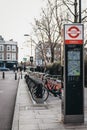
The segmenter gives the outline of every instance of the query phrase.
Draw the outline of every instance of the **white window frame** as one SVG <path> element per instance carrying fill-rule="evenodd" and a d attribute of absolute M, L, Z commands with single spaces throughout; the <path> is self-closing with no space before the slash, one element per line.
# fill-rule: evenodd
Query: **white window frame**
<path fill-rule="evenodd" d="M 16 46 L 14 45 L 12 45 L 12 51 L 16 52 Z"/>
<path fill-rule="evenodd" d="M 12 53 L 12 61 L 16 61 L 16 53 Z"/>
<path fill-rule="evenodd" d="M 4 60 L 4 53 L 0 53 L 0 60 Z"/>
<path fill-rule="evenodd" d="M 7 45 L 7 51 L 11 51 L 11 45 Z"/>
<path fill-rule="evenodd" d="M 11 53 L 7 53 L 7 57 L 6 55 L 7 59 L 7 60 L 11 60 Z"/>
<path fill-rule="evenodd" d="M 0 45 L 0 51 L 4 51 L 4 45 Z"/>

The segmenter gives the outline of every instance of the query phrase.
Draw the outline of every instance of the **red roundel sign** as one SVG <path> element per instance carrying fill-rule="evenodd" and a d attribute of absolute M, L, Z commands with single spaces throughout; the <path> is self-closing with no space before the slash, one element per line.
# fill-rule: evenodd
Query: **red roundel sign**
<path fill-rule="evenodd" d="M 69 37 L 73 38 L 77 38 L 81 32 L 80 31 L 78 27 L 74 26 L 73 26 L 69 28 L 67 32 L 67 33 L 69 36 Z"/>
<path fill-rule="evenodd" d="M 82 24 L 65 24 L 64 27 L 64 43 L 67 44 L 83 44 L 83 39 L 84 29 Z"/>

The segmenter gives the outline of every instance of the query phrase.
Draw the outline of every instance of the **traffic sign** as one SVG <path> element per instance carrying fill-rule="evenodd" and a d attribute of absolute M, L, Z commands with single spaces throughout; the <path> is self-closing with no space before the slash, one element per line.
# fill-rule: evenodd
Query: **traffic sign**
<path fill-rule="evenodd" d="M 83 25 L 81 24 L 65 24 L 64 28 L 65 26 L 64 31 L 64 37 L 65 35 L 64 40 L 65 44 L 83 44 Z"/>

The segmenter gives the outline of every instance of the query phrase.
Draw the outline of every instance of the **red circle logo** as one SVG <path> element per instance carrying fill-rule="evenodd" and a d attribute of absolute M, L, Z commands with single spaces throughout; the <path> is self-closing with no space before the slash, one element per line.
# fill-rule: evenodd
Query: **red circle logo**
<path fill-rule="evenodd" d="M 73 38 L 77 38 L 81 32 L 80 31 L 78 27 L 74 26 L 73 26 L 69 28 L 67 32 L 67 33 L 69 36 L 69 37 Z"/>

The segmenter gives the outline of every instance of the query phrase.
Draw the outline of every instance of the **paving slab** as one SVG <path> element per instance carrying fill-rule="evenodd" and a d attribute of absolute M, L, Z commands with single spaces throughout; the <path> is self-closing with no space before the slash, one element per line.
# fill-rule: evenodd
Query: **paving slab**
<path fill-rule="evenodd" d="M 87 128 L 87 107 L 85 104 L 85 120 L 84 124 L 63 124 L 61 114 L 61 100 L 57 97 L 53 97 L 53 95 L 50 95 L 47 101 L 43 104 L 38 104 L 32 101 L 31 96 L 30 94 L 27 86 L 24 79 L 20 79 L 18 91 L 16 103 L 14 115 L 13 125 L 12 130 L 86 130 Z M 87 92 L 87 91 L 85 92 L 86 94 Z"/>

